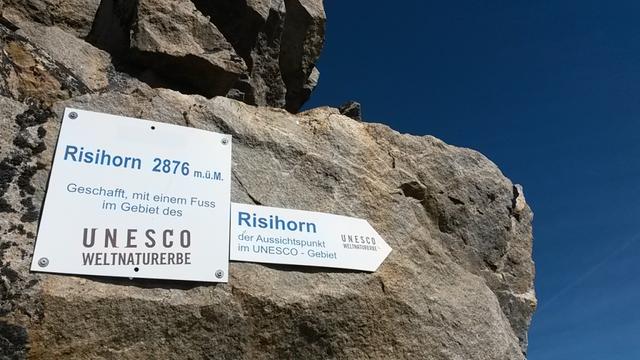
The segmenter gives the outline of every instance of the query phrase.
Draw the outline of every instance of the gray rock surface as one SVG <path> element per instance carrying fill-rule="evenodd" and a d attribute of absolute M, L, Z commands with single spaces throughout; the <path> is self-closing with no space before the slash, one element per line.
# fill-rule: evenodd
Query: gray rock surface
<path fill-rule="evenodd" d="M 362 120 L 362 114 L 361 105 L 359 102 L 353 101 L 349 101 L 341 105 L 338 109 L 341 114 L 351 118 L 358 121 Z"/>
<path fill-rule="evenodd" d="M 321 1 L 313 0 L 285 0 L 286 8 L 286 15 L 282 39 L 280 57 L 281 73 L 287 89 L 286 98 L 286 109 L 295 113 L 308 98 L 311 92 L 305 91 L 305 86 L 317 83 L 317 80 L 309 79 L 314 69 L 314 64 L 321 51 L 324 39 L 324 26 L 326 17 Z"/>
<path fill-rule="evenodd" d="M 97 91 L 108 87 L 108 73 L 114 71 L 109 54 L 94 47 L 82 40 L 54 26 L 49 27 L 26 23 L 15 34 L 23 36 L 35 44 L 41 49 L 45 51 L 54 60 L 72 69 L 82 82 L 92 91 Z"/>
<path fill-rule="evenodd" d="M 5 27 L 7 22 L 11 23 L 15 26 L 19 27 L 29 22 L 37 22 L 48 26 L 55 25 L 68 32 L 80 37 L 84 37 L 88 35 L 91 29 L 96 12 L 101 0 L 2 0 L 0 3 L 0 17 L 6 20 Z"/>
<path fill-rule="evenodd" d="M 226 94 L 241 74 L 247 70 L 244 63 L 214 24 L 197 10 L 191 0 L 149 0 L 127 1 L 105 0 L 101 4 L 89 41 L 111 53 L 117 63 L 151 85 L 163 87 L 176 87 L 186 92 L 199 93 L 209 97 Z"/>
<path fill-rule="evenodd" d="M 531 213 L 520 186 L 514 186 L 491 161 L 475 151 L 450 146 L 435 138 L 402 135 L 383 125 L 354 121 L 333 108 L 320 108 L 294 115 L 282 109 L 252 106 L 233 99 L 184 94 L 170 89 L 154 88 L 109 64 L 110 55 L 79 39 L 64 52 L 54 44 L 79 34 L 64 24 L 37 24 L 27 15 L 14 30 L 0 24 L 0 287 L 0 358 L 86 359 L 101 358 L 214 358 L 225 359 L 326 358 L 524 359 L 529 322 L 536 305 L 533 281 Z M 29 272 L 39 215 L 64 106 L 161 121 L 232 134 L 234 143 L 232 201 L 327 212 L 366 218 L 395 250 L 375 273 L 244 263 L 232 263 L 228 285 L 168 281 L 67 276 Z M 268 41 L 285 38 L 285 17 L 306 12 L 303 37 L 312 43 L 323 15 L 313 2 L 300 1 L 295 13 L 282 2 L 253 0 L 245 4 L 275 32 L 256 31 L 256 44 L 241 51 L 237 44 L 247 40 L 230 38 L 234 30 L 214 22 L 253 75 L 237 79 L 251 89 L 261 78 L 272 99 L 286 99 L 288 91 L 278 93 L 267 75 L 276 63 L 255 49 L 272 50 L 271 57 L 281 53 Z M 196 0 L 191 19 L 202 19 L 198 13 L 205 14 Z M 300 61 L 300 74 L 314 70 L 310 62 Z M 197 35 L 183 41 L 200 45 Z M 189 5 L 176 1 L 184 11 Z"/>
<path fill-rule="evenodd" d="M 321 0 L 61 0 L 3 0 L 0 4 L 0 23 L 12 30 L 24 27 L 34 28 L 32 23 L 56 27 L 70 34 L 81 38 L 110 53 L 118 70 L 129 74 L 155 87 L 178 89 L 183 93 L 198 94 L 208 97 L 225 95 L 251 104 L 285 108 L 291 112 L 297 112 L 308 98 L 318 81 L 319 73 L 315 67 L 323 45 L 326 17 Z"/>

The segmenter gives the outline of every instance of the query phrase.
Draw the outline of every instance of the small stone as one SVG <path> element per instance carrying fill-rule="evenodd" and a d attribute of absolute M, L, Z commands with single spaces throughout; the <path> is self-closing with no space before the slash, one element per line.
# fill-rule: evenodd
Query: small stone
<path fill-rule="evenodd" d="M 341 114 L 349 117 L 355 120 L 361 121 L 362 119 L 361 109 L 361 105 L 359 102 L 353 101 L 349 101 L 347 102 L 338 108 Z"/>

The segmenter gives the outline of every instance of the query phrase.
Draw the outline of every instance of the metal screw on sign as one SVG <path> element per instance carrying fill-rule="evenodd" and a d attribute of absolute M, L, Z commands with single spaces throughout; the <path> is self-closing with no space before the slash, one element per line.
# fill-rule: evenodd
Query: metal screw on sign
<path fill-rule="evenodd" d="M 221 142 L 223 145 L 227 145 L 228 144 L 228 140 L 227 138 L 223 138 L 221 141 Z"/>
<path fill-rule="evenodd" d="M 78 115 L 76 112 L 70 112 L 68 116 L 71 119 L 77 119 Z"/>
<path fill-rule="evenodd" d="M 215 272 L 215 276 L 219 279 L 221 279 L 224 275 L 224 271 L 220 270 L 218 270 Z"/>
<path fill-rule="evenodd" d="M 38 265 L 41 267 L 45 267 L 49 264 L 49 260 L 45 257 L 38 259 Z"/>

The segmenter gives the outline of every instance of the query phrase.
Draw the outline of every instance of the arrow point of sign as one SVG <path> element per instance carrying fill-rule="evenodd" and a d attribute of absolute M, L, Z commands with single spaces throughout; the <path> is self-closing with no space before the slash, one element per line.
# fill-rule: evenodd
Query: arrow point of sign
<path fill-rule="evenodd" d="M 365 220 L 371 232 L 375 234 L 377 239 L 381 242 L 377 247 L 377 262 L 375 268 L 370 271 L 376 271 L 380 266 L 386 259 L 393 249 L 389 245 L 379 233 L 375 229 L 369 222 Z"/>

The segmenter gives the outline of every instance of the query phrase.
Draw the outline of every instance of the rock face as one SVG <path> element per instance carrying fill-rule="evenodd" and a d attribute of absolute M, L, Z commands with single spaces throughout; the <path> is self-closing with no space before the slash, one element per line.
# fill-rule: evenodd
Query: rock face
<path fill-rule="evenodd" d="M 314 65 L 320 54 L 324 39 L 325 14 L 321 0 L 64 0 L 1 0 L 0 23 L 12 30 L 30 25 L 34 22 L 47 26 L 55 26 L 108 52 L 118 70 L 133 76 L 155 87 L 177 89 L 184 93 L 203 95 L 207 97 L 227 96 L 252 104 L 283 108 L 296 113 L 307 99 L 318 81 L 319 73 Z M 61 44 L 63 49 L 73 46 Z"/>
<path fill-rule="evenodd" d="M 206 71 L 238 74 L 229 91 L 248 102 L 286 107 L 298 102 L 314 72 L 324 19 L 323 7 L 316 1 L 172 1 L 162 3 L 153 0 L 127 1 L 105 0 L 95 6 L 95 22 L 81 12 L 63 16 L 67 2 L 39 1 L 5 1 L 0 37 L 0 358 L 125 358 L 215 358 L 226 359 L 283 358 L 339 358 L 524 359 L 528 326 L 536 304 L 533 281 L 531 213 L 520 186 L 514 186 L 493 163 L 477 152 L 447 145 L 436 138 L 402 135 L 385 126 L 354 121 L 333 108 L 320 108 L 294 115 L 282 109 L 252 106 L 234 99 L 183 94 L 184 88 L 162 78 L 163 88 L 152 88 L 149 81 L 167 66 L 191 66 L 197 57 Z M 326 212 L 366 218 L 395 250 L 376 273 L 244 263 L 231 263 L 229 284 L 215 284 L 68 276 L 33 273 L 29 271 L 39 216 L 64 106 L 161 121 L 232 134 L 234 143 L 232 201 Z M 97 25 L 102 15 L 129 32 L 127 47 L 116 51 L 96 40 L 109 24 Z M 119 51 L 136 55 L 130 59 L 145 75 L 124 69 L 116 60 Z M 158 24 L 170 21 L 169 13 L 181 22 L 165 29 Z M 124 33 L 110 29 L 116 44 Z M 157 59 L 166 56 L 173 59 L 165 63 Z M 234 22 L 220 14 L 233 14 Z"/>

